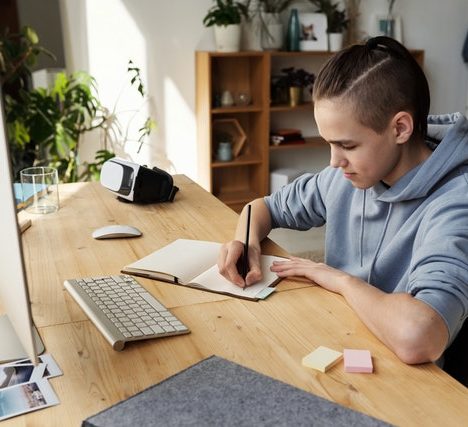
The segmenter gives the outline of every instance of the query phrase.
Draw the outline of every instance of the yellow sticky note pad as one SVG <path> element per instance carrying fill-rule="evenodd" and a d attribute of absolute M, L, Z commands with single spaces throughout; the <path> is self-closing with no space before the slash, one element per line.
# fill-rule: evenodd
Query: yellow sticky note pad
<path fill-rule="evenodd" d="M 333 350 L 323 346 L 319 346 L 319 347 L 309 354 L 305 356 L 302 360 L 302 365 L 311 368 L 324 372 L 331 367 L 340 361 L 343 357 L 343 353 Z"/>

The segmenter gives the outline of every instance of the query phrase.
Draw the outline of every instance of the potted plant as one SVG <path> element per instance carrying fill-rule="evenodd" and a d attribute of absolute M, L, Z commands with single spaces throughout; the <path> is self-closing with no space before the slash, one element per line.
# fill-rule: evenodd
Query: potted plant
<path fill-rule="evenodd" d="M 318 8 L 317 13 L 324 13 L 327 17 L 327 31 L 329 39 L 329 51 L 336 51 L 341 49 L 343 44 L 343 32 L 348 26 L 349 20 L 347 17 L 346 9 L 340 10 L 338 8 L 338 3 L 333 3 L 332 0 L 308 0 Z"/>
<path fill-rule="evenodd" d="M 21 126 L 16 126 L 12 124 L 10 106 L 14 100 L 20 100 L 22 92 L 29 89 L 31 85 L 31 68 L 36 62 L 38 57 L 44 54 L 54 59 L 54 55 L 39 44 L 39 38 L 35 30 L 29 26 L 25 26 L 17 33 L 12 33 L 6 27 L 0 36 L 0 83 L 5 101 L 5 109 L 7 124 L 7 129 L 11 155 L 12 159 L 12 166 L 15 176 L 19 175 L 19 171 L 24 168 L 32 166 L 36 157 L 35 146 L 29 141 L 28 136 Z"/>
<path fill-rule="evenodd" d="M 203 20 L 203 24 L 207 27 L 214 27 L 216 50 L 224 52 L 232 52 L 239 51 L 241 36 L 241 29 L 240 25 L 243 17 L 248 18 L 248 5 L 238 1 L 232 0 L 214 0 L 215 4 L 208 11 Z"/>
<path fill-rule="evenodd" d="M 291 106 L 298 106 L 302 101 L 304 89 L 308 88 L 310 92 L 315 80 L 315 75 L 301 68 L 297 69 L 294 67 L 288 67 L 281 70 L 283 74 L 276 79 L 272 85 L 272 91 L 277 94 L 277 97 L 280 101 L 285 98 L 284 94 L 286 91 L 288 101 Z"/>
<path fill-rule="evenodd" d="M 5 93 L 16 95 L 20 88 L 26 88 L 29 86 L 31 77 L 31 67 L 35 64 L 38 57 L 43 54 L 55 59 L 53 54 L 39 44 L 39 37 L 33 28 L 26 26 L 18 33 L 11 33 L 7 27 L 0 36 L 0 83 Z"/>
<path fill-rule="evenodd" d="M 114 156 L 113 150 L 116 145 L 131 141 L 128 134 L 128 125 L 125 130 L 118 119 L 117 102 L 112 110 L 108 110 L 99 102 L 94 79 L 85 72 L 71 74 L 59 73 L 56 77 L 53 87 L 31 89 L 31 67 L 41 53 L 54 56 L 39 44 L 39 38 L 32 28 L 26 27 L 18 34 L 10 34 L 7 30 L 0 38 L 0 82 L 3 92 L 6 117 L 7 133 L 15 176 L 24 168 L 34 166 L 50 166 L 58 169 L 61 182 L 71 182 L 79 180 L 98 179 L 101 166 L 105 161 Z M 102 149 L 96 151 L 93 162 L 80 164 L 79 155 L 80 140 L 84 133 L 94 129 L 102 131 Z M 130 60 L 127 69 L 131 79 L 131 86 L 135 87 L 144 99 L 145 95 L 139 69 Z M 154 121 L 148 117 L 140 128 L 137 141 L 139 145 L 138 151 L 155 126 Z"/>
<path fill-rule="evenodd" d="M 128 129 L 124 130 L 119 122 L 116 106 L 110 111 L 98 101 L 95 79 L 85 72 L 78 72 L 68 75 L 62 72 L 58 74 L 53 88 L 38 88 L 29 91 L 21 90 L 19 100 L 6 95 L 5 102 L 9 142 L 12 147 L 14 167 L 16 172 L 27 166 L 47 166 L 56 168 L 61 182 L 74 182 L 82 180 L 98 180 L 102 163 L 115 156 L 114 151 L 116 144 L 129 142 Z M 79 154 L 83 134 L 95 129 L 103 130 L 102 148 L 96 151 L 94 161 L 81 163 Z M 143 143 L 154 127 L 154 121 L 148 117 L 139 130 L 139 137 L 137 141 L 140 150 Z M 127 71 L 132 74 L 131 84 L 135 86 L 143 98 L 144 91 L 138 70 L 130 60 Z M 23 153 L 29 153 L 28 163 L 24 162 Z"/>
<path fill-rule="evenodd" d="M 262 37 L 262 45 L 265 50 L 280 50 L 283 46 L 283 25 L 280 19 L 280 13 L 284 11 L 292 2 L 294 0 L 258 0 L 259 7 L 261 11 L 261 18 L 263 26 Z"/>
<path fill-rule="evenodd" d="M 16 149 L 12 151 L 20 154 L 24 148 L 33 154 L 32 165 L 53 167 L 57 169 L 61 182 L 72 182 L 78 180 L 78 156 L 79 138 L 82 133 L 100 125 L 100 123 L 94 123 L 100 109 L 100 104 L 94 94 L 94 81 L 88 74 L 81 72 L 68 76 L 64 73 L 58 73 L 53 89 L 39 88 L 29 91 L 21 89 L 18 100 L 6 95 L 5 103 L 7 119 L 7 126 L 10 143 Z M 21 169 L 26 165 L 20 164 Z"/>

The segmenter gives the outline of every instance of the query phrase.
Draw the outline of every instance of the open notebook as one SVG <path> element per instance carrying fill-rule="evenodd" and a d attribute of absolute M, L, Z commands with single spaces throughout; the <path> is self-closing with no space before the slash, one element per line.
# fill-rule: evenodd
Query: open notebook
<path fill-rule="evenodd" d="M 178 239 L 166 246 L 127 266 L 122 269 L 123 273 L 144 277 L 213 292 L 230 295 L 253 300 L 264 299 L 275 290 L 273 286 L 280 280 L 275 273 L 271 272 L 269 268 L 274 260 L 284 260 L 284 258 L 267 255 L 261 256 L 263 278 L 261 282 L 243 289 L 231 283 L 219 273 L 216 262 L 221 247 L 220 243 L 205 241 L 182 239 Z"/>

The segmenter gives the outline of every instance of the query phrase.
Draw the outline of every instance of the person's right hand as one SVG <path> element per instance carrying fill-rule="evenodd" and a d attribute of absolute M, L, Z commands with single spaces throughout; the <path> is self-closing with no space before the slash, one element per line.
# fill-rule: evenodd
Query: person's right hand
<path fill-rule="evenodd" d="M 242 257 L 243 253 L 244 244 L 237 240 L 233 240 L 222 245 L 218 258 L 217 264 L 221 275 L 234 284 L 240 287 L 244 287 L 249 286 L 258 282 L 262 279 L 262 274 L 260 264 L 260 259 L 261 251 L 258 247 L 250 245 L 248 253 L 249 260 L 248 272 L 245 281 L 240 274 L 237 268 L 237 264 Z"/>

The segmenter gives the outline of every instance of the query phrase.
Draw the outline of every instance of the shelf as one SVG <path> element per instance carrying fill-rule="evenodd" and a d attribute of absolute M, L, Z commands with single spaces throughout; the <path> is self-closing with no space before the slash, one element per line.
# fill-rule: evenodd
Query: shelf
<path fill-rule="evenodd" d="M 244 204 L 251 201 L 256 198 L 261 197 L 261 195 L 253 191 L 247 190 L 242 191 L 223 191 L 214 195 L 225 203 L 229 205 L 233 205 Z"/>
<path fill-rule="evenodd" d="M 294 150 L 312 148 L 322 148 L 326 147 L 325 141 L 319 136 L 312 137 L 305 137 L 306 142 L 304 144 L 300 144 L 270 145 L 270 151 L 275 151 Z"/>
<path fill-rule="evenodd" d="M 223 58 L 228 57 L 234 57 L 232 58 L 241 57 L 258 57 L 262 58 L 264 55 L 264 51 L 246 51 L 228 52 L 206 51 L 198 51 L 199 53 L 208 55 L 215 58 L 219 57 Z"/>
<path fill-rule="evenodd" d="M 247 51 L 227 53 L 221 52 L 196 51 L 196 104 L 198 171 L 199 183 L 234 210 L 240 212 L 244 205 L 252 200 L 269 194 L 270 178 L 270 167 L 283 164 L 287 166 L 292 162 L 307 160 L 317 154 L 317 161 L 321 161 L 330 146 L 319 136 L 309 136 L 318 134 L 317 125 L 314 121 L 314 106 L 307 91 L 303 91 L 303 103 L 294 107 L 285 102 L 272 104 L 272 102 L 286 101 L 287 97 L 281 98 L 280 94 L 272 93 L 272 76 L 276 77 L 281 69 L 290 66 L 311 68 L 315 74 L 324 63 L 336 53 L 327 51 Z M 304 144 L 270 146 L 270 134 L 272 129 L 288 128 L 301 129 L 302 133 L 308 136 Z M 216 161 L 216 155 L 221 138 L 219 132 L 225 132 L 233 136 L 233 160 L 226 162 Z M 223 107 L 217 98 L 228 90 L 233 96 L 243 93 L 250 95 L 251 103 L 247 105 L 235 104 Z M 424 50 L 411 50 L 418 63 L 423 65 Z"/>
<path fill-rule="evenodd" d="M 271 112 L 292 111 L 302 111 L 313 110 L 314 106 L 315 105 L 311 102 L 305 102 L 296 106 L 291 106 L 288 104 L 278 104 L 272 105 L 270 106 L 270 110 Z"/>
<path fill-rule="evenodd" d="M 328 55 L 330 56 L 337 52 L 323 51 L 285 51 L 281 50 L 275 51 L 249 51 L 227 52 L 205 51 L 198 51 L 216 58 L 235 57 L 263 57 L 266 55 L 275 56 L 288 56 L 292 57 L 296 56 L 300 57 L 309 56 L 321 56 Z"/>
<path fill-rule="evenodd" d="M 321 57 L 326 56 L 331 56 L 335 54 L 337 52 L 325 51 L 321 51 L 323 50 L 319 51 L 270 51 L 270 55 L 273 57 L 294 57 L 315 56 Z"/>
<path fill-rule="evenodd" d="M 267 55 L 274 57 L 303 57 L 312 56 L 323 57 L 332 56 L 338 52 L 324 51 L 325 50 L 316 51 L 285 51 L 279 50 L 277 51 L 251 51 L 229 52 L 225 52 L 203 51 L 204 53 L 209 55 L 212 57 L 234 57 L 232 58 L 241 57 L 261 57 Z M 423 58 L 425 51 L 422 49 L 408 49 L 416 58 L 421 57 Z"/>
<path fill-rule="evenodd" d="M 220 138 L 219 133 L 225 137 L 227 135 L 230 140 L 232 140 L 232 153 L 235 159 L 237 158 L 245 144 L 246 139 L 246 135 L 243 129 L 239 123 L 236 119 L 218 119 L 213 121 L 212 126 L 214 135 L 218 134 L 216 139 Z"/>
<path fill-rule="evenodd" d="M 254 105 L 250 105 L 248 106 L 243 106 L 221 107 L 217 107 L 210 110 L 214 114 L 223 114 L 240 113 L 261 112 L 263 107 Z"/>
<path fill-rule="evenodd" d="M 252 155 L 241 155 L 231 161 L 222 162 L 220 161 L 214 161 L 211 163 L 211 167 L 216 168 L 226 168 L 240 166 L 260 164 L 262 163 L 262 159 L 258 156 Z"/>

